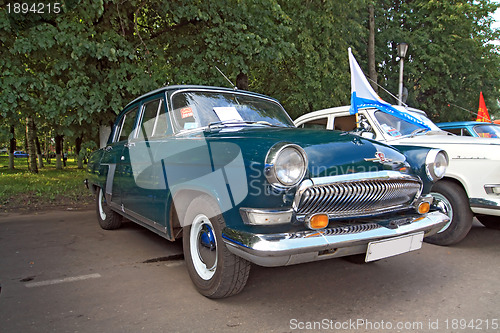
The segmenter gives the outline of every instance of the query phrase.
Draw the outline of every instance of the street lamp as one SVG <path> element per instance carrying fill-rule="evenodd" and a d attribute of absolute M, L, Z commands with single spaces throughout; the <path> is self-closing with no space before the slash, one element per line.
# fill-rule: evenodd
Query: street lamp
<path fill-rule="evenodd" d="M 399 44 L 398 43 L 397 49 L 398 55 L 400 59 L 400 69 L 399 84 L 398 105 L 402 105 L 403 84 L 403 77 L 404 59 L 406 55 L 408 48 L 408 44 L 403 42 Z"/>

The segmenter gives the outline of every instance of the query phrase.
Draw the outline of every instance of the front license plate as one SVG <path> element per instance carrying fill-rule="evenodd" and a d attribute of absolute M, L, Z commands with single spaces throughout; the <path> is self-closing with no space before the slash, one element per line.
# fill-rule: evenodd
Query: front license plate
<path fill-rule="evenodd" d="M 420 249 L 422 245 L 424 234 L 424 232 L 420 232 L 418 233 L 412 234 L 386 240 L 371 242 L 368 245 L 365 261 L 368 262 L 388 257 L 393 256 L 412 251 Z"/>

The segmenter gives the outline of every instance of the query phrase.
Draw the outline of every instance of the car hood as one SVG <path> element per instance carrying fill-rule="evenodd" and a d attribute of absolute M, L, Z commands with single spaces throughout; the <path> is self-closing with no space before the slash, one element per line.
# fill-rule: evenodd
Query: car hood
<path fill-rule="evenodd" d="M 413 137 L 409 137 L 387 142 L 390 144 L 399 144 L 420 145 L 424 146 L 430 144 L 439 144 L 462 145 L 500 145 L 500 140 L 493 138 L 488 138 L 468 137 L 462 136 L 448 135 L 443 130 L 443 133 L 439 132 L 434 132 L 422 135 L 418 135 Z"/>
<path fill-rule="evenodd" d="M 235 131 L 222 131 L 211 133 L 204 133 L 208 142 L 230 142 L 238 145 L 244 156 L 253 161 L 264 161 L 268 151 L 275 144 L 279 142 L 285 142 L 298 145 L 304 149 L 308 158 L 309 177 L 316 177 L 332 176 L 360 172 L 373 172 L 381 170 L 399 170 L 407 165 L 405 156 L 391 146 L 361 137 L 336 131 L 324 130 L 315 130 L 292 128 L 251 128 Z"/>

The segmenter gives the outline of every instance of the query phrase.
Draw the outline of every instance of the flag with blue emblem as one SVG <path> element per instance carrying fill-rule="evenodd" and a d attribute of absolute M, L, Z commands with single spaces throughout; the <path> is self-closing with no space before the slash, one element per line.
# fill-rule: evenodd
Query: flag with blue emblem
<path fill-rule="evenodd" d="M 351 77 L 351 97 L 350 114 L 357 114 L 359 108 L 373 107 L 378 109 L 383 112 L 390 114 L 396 117 L 419 126 L 426 129 L 430 129 L 423 121 L 415 117 L 409 113 L 398 109 L 380 98 L 371 86 L 352 53 L 351 48 L 348 48 Z"/>

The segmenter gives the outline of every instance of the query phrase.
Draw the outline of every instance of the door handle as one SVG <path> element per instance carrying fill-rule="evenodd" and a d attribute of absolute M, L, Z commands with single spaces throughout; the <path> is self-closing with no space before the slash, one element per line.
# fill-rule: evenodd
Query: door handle
<path fill-rule="evenodd" d="M 124 144 L 124 147 L 135 147 L 135 143 L 133 142 L 128 143 Z"/>

